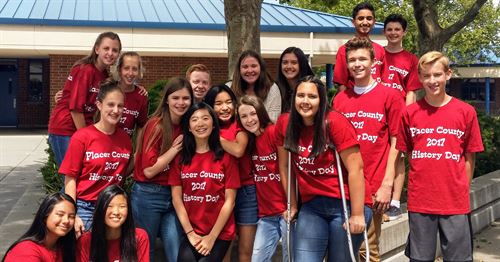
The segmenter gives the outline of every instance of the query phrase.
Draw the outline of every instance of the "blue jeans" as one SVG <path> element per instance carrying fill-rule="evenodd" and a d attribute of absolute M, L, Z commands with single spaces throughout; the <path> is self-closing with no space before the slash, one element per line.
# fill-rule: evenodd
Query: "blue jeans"
<path fill-rule="evenodd" d="M 280 238 L 282 239 L 282 261 L 284 262 L 288 261 L 289 252 L 287 248 L 287 224 L 285 220 L 282 215 L 278 215 L 274 216 L 261 217 L 258 221 L 256 234 L 253 248 L 252 261 L 266 262 L 270 262 L 275 251 Z M 290 233 L 291 241 L 289 242 L 293 243 L 294 229 L 294 225 L 292 222 L 291 229 L 291 235 Z"/>
<path fill-rule="evenodd" d="M 165 254 L 167 261 L 173 262 L 177 261 L 181 238 L 182 230 L 172 203 L 171 192 L 170 186 L 164 186 L 152 183 L 147 183 L 135 182 L 132 188 L 131 197 L 131 201 L 133 216 L 137 226 L 144 229 L 148 234 L 150 242 L 150 260 L 155 262 L 154 255 L 155 244 L 157 235 L 161 238 Z"/>
<path fill-rule="evenodd" d="M 240 187 L 237 191 L 237 195 L 236 197 L 234 210 L 233 212 L 235 217 L 235 221 L 237 225 L 256 225 L 258 220 L 258 209 L 256 191 L 256 185 L 247 185 Z"/>
<path fill-rule="evenodd" d="M 303 261 L 307 262 L 311 261 L 318 262 L 322 261 L 328 251 L 328 261 L 351 261 L 346 232 L 343 227 L 345 220 L 343 214 L 342 200 L 323 196 L 318 196 L 307 202 L 303 203 L 298 216 L 295 234 L 294 253 L 295 261 Z M 362 232 L 361 234 L 352 234 L 352 243 L 355 257 L 356 257 L 360 246 L 364 239 Z M 364 210 L 366 226 L 370 224 L 372 214 L 371 209 L 365 206 Z"/>
<path fill-rule="evenodd" d="M 59 135 L 49 134 L 48 136 L 48 140 L 55 157 L 56 162 L 58 166 L 60 166 L 64 158 L 66 152 L 68 148 L 71 136 L 63 136 Z"/>
<path fill-rule="evenodd" d="M 95 209 L 95 204 L 92 202 L 87 201 L 79 199 L 77 199 L 77 215 L 81 218 L 85 228 L 85 231 L 89 231 L 92 225 L 93 217 L 93 213 Z"/>

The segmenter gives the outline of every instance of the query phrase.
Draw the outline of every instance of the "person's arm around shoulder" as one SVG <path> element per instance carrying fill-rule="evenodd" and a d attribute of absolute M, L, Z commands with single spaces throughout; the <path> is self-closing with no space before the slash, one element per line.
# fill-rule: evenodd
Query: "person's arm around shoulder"
<path fill-rule="evenodd" d="M 235 157 L 239 158 L 243 156 L 245 154 L 247 145 L 248 143 L 248 135 L 245 131 L 241 131 L 237 133 L 235 140 L 231 141 L 227 140 L 222 137 L 220 139 L 221 144 L 224 151 L 230 154 Z"/>

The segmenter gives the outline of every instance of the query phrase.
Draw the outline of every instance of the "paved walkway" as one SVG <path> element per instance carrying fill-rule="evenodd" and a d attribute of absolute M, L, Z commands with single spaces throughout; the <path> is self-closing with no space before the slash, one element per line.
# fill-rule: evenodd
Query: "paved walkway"
<path fill-rule="evenodd" d="M 0 256 L 2 258 L 7 248 L 25 232 L 31 223 L 40 201 L 45 195 L 41 186 L 42 182 L 41 174 L 38 170 L 46 160 L 46 155 L 45 150 L 47 146 L 46 141 L 47 136 L 45 132 L 41 131 L 0 130 Z M 474 236 L 474 261 L 500 261 L 500 249 L 498 245 L 500 242 L 500 220 L 498 220 L 489 227 Z M 389 261 L 408 261 L 402 258 Z"/>

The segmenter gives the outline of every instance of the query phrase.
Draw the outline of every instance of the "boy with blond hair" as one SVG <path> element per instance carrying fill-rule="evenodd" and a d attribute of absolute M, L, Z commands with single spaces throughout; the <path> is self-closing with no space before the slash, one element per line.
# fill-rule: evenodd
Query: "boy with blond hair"
<path fill-rule="evenodd" d="M 397 138 L 396 149 L 408 153 L 410 168 L 408 183 L 409 234 L 405 254 L 413 261 L 434 261 L 435 257 L 438 231 L 444 261 L 472 261 L 472 237 L 470 219 L 470 207 L 469 190 L 475 163 L 475 153 L 483 151 L 483 146 L 477 116 L 473 107 L 447 94 L 445 90 L 446 82 L 451 78 L 452 72 L 449 66 L 449 59 L 441 53 L 436 51 L 432 51 L 423 55 L 418 62 L 418 68 L 419 78 L 425 91 L 425 97 L 417 102 L 410 105 L 404 110 Z"/>

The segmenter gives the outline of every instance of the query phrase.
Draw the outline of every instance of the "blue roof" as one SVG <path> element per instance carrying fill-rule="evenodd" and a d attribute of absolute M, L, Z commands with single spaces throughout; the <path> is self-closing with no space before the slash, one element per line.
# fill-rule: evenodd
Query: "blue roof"
<path fill-rule="evenodd" d="M 57 26 L 88 26 L 111 27 L 142 28 L 181 29 L 225 30 L 224 9 L 223 0 L 0 0 L 0 24 L 52 25 Z M 353 33 L 354 29 L 351 22 L 351 18 L 277 4 L 264 2 L 261 11 L 261 31 L 268 32 L 314 32 L 337 33 Z M 373 33 L 381 33 L 382 25 L 377 23 Z"/>

